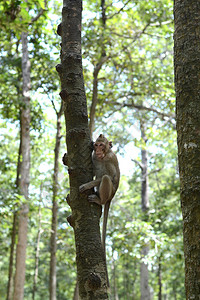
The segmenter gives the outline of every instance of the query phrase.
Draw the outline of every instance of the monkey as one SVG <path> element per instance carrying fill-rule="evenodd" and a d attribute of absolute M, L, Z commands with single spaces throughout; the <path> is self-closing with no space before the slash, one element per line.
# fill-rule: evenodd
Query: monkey
<path fill-rule="evenodd" d="M 103 227 L 102 230 L 102 244 L 105 255 L 106 256 L 105 246 L 106 232 L 107 223 L 110 204 L 119 186 L 120 174 L 119 166 L 117 157 L 113 151 L 111 150 L 112 146 L 112 142 L 108 141 L 103 134 L 100 134 L 96 141 L 94 142 L 93 147 L 92 162 L 93 160 L 93 169 L 95 177 L 95 180 L 91 181 L 80 186 L 79 190 L 81 193 L 92 188 L 96 188 L 96 193 L 88 196 L 89 202 L 93 202 L 99 205 L 104 205 Z"/>

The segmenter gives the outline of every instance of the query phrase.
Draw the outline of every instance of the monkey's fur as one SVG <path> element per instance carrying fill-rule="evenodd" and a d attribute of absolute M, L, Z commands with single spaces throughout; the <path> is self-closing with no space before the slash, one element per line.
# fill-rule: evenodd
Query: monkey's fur
<path fill-rule="evenodd" d="M 81 193 L 89 189 L 96 187 L 97 190 L 96 193 L 89 196 L 88 197 L 89 202 L 94 202 L 100 205 L 104 205 L 104 213 L 102 235 L 102 244 L 105 253 L 105 243 L 107 222 L 110 203 L 116 192 L 119 186 L 120 172 L 117 157 L 111 149 L 112 145 L 112 142 L 109 142 L 102 133 L 97 139 L 94 145 L 94 149 L 92 157 L 95 180 L 91 181 L 80 186 L 79 189 Z"/>

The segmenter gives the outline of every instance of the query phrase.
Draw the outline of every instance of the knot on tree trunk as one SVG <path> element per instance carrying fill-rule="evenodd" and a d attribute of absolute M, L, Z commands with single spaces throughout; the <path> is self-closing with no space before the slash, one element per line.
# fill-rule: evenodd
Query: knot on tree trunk
<path fill-rule="evenodd" d="M 62 23 L 60 23 L 57 27 L 57 34 L 60 36 L 62 36 Z"/>
<path fill-rule="evenodd" d="M 68 194 L 66 198 L 67 203 L 70 207 L 70 195 Z"/>
<path fill-rule="evenodd" d="M 72 215 L 71 215 L 67 217 L 67 220 L 71 227 L 74 228 L 75 224 L 74 217 L 73 219 Z"/>
<path fill-rule="evenodd" d="M 100 288 L 101 286 L 101 281 L 100 277 L 96 274 L 94 273 L 90 273 L 87 281 L 89 289 L 93 291 L 94 291 Z"/>
<path fill-rule="evenodd" d="M 61 98 L 63 101 L 67 99 L 68 93 L 66 90 L 61 90 L 61 92 L 59 94 Z M 62 65 L 61 68 L 62 70 Z M 58 66 L 58 65 L 57 64 L 57 66 Z"/>
<path fill-rule="evenodd" d="M 68 159 L 68 155 L 69 154 L 65 153 L 62 158 L 62 161 L 65 166 L 68 166 L 69 164 Z"/>

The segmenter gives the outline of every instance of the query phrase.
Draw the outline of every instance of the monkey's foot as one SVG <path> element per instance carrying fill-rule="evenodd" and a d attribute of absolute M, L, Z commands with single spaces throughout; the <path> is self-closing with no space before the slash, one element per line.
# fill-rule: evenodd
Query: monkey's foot
<path fill-rule="evenodd" d="M 95 204 L 101 205 L 101 201 L 99 197 L 96 196 L 98 195 L 93 194 L 88 196 L 88 201 L 92 203 L 97 203 Z"/>

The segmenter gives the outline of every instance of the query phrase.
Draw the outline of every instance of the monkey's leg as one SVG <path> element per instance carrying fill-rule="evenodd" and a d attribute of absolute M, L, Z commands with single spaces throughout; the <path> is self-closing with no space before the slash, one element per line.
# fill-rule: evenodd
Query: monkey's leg
<path fill-rule="evenodd" d="M 113 184 L 109 176 L 108 175 L 104 175 L 102 178 L 99 188 L 99 193 L 101 201 L 101 204 L 105 204 L 107 201 L 111 200 L 113 193 Z"/>
<path fill-rule="evenodd" d="M 97 195 L 93 194 L 91 195 L 89 195 L 88 198 L 89 202 L 93 202 L 99 204 L 97 205 L 101 205 L 101 201 L 99 197 Z"/>

